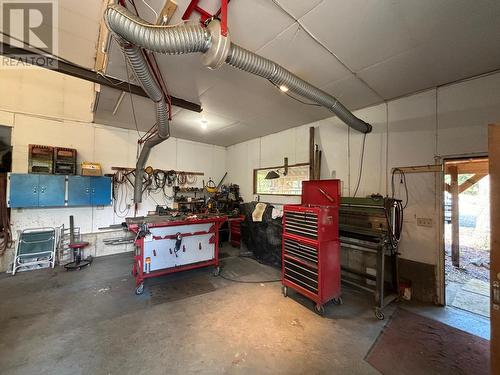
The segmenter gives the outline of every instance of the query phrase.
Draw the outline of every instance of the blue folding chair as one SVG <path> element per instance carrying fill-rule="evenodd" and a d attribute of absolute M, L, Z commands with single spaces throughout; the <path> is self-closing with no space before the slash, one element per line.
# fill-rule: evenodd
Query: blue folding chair
<path fill-rule="evenodd" d="M 56 238 L 56 230 L 53 228 L 38 228 L 36 229 L 27 229 L 19 232 L 18 242 L 15 253 L 12 269 L 12 276 L 17 272 L 50 267 L 54 268 L 55 262 Z"/>

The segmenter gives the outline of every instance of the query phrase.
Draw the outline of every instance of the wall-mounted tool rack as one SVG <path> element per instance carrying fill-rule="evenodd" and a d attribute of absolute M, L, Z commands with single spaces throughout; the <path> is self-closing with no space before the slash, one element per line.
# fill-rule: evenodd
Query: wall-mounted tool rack
<path fill-rule="evenodd" d="M 338 205 L 340 201 L 339 190 L 340 180 L 319 180 L 317 181 L 306 181 L 302 183 L 302 203 L 298 205 L 284 205 L 282 255 L 282 272 L 283 294 L 287 296 L 289 287 L 293 289 L 314 301 L 316 313 L 324 314 L 324 304 L 331 300 L 341 304 L 340 271 L 340 249 L 338 237 Z"/>
<path fill-rule="evenodd" d="M 402 208 L 398 200 L 378 196 L 371 198 L 358 198 L 342 197 L 339 216 L 339 226 L 342 255 L 342 282 L 364 289 L 373 293 L 375 298 L 375 316 L 380 320 L 384 319 L 383 308 L 398 298 L 399 287 L 398 282 L 398 244 L 402 226 Z"/>
<path fill-rule="evenodd" d="M 134 188 L 135 168 L 119 167 L 111 167 L 111 170 L 114 171 L 116 178 L 119 174 L 119 179 L 113 179 L 113 181 L 121 183 L 122 182 L 128 182 Z M 160 170 L 162 172 L 167 173 L 173 173 L 177 176 L 203 176 L 206 175 L 202 172 L 190 172 L 186 171 L 166 170 Z M 149 185 L 145 182 L 143 185 L 143 193 L 147 189 Z M 148 167 L 153 173 L 159 169 Z M 149 173 L 144 173 L 145 179 L 149 178 Z M 172 185 L 178 185 L 177 181 Z"/>
<path fill-rule="evenodd" d="M 111 167 L 112 171 L 118 172 L 122 174 L 123 178 L 124 178 L 129 182 L 132 187 L 134 186 L 134 182 L 133 180 L 135 177 L 135 168 L 121 167 Z M 177 171 L 178 170 L 166 170 L 163 172 L 173 172 L 177 175 L 201 176 L 205 176 L 203 172 Z M 145 188 L 147 187 L 146 185 Z"/>

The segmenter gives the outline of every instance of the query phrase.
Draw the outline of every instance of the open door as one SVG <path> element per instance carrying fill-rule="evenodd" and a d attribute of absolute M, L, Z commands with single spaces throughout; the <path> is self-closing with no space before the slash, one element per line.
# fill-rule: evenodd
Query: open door
<path fill-rule="evenodd" d="M 491 299 L 491 346 L 492 374 L 500 374 L 500 342 L 500 208 L 500 124 L 490 124 L 488 131 L 488 143 L 489 163 L 490 183 L 491 225 L 491 259 L 490 263 Z"/>
<path fill-rule="evenodd" d="M 487 157 L 444 159 L 444 235 L 444 236 L 446 301 L 446 305 L 470 312 L 489 320 L 490 316 L 490 239 L 491 235 L 490 204 L 489 162 Z"/>

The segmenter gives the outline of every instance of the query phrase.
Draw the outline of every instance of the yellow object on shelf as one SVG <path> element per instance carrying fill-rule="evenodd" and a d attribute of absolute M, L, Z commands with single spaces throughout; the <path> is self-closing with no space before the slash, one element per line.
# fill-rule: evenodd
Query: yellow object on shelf
<path fill-rule="evenodd" d="M 205 187 L 205 190 L 209 193 L 213 193 L 217 192 L 217 187 L 212 179 L 211 180 L 210 178 Z"/>
<path fill-rule="evenodd" d="M 99 163 L 91 162 L 82 162 L 81 165 L 81 175 L 84 176 L 102 176 L 102 171 L 101 166 Z"/>

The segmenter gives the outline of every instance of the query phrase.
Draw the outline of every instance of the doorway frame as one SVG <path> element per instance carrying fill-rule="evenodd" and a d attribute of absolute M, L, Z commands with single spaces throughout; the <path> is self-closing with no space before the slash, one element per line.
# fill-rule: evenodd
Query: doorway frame
<path fill-rule="evenodd" d="M 435 158 L 436 164 L 440 164 L 442 168 L 441 173 L 437 174 L 436 181 L 436 191 L 437 195 L 436 200 L 439 224 L 437 241 L 439 248 L 437 256 L 436 278 L 437 286 L 436 294 L 437 304 L 441 306 L 446 306 L 446 293 L 445 270 L 445 250 L 444 227 L 444 199 L 445 187 L 444 183 L 445 177 L 445 165 L 446 161 L 474 158 L 488 158 L 488 152 L 478 152 L 476 153 L 453 154 L 447 155 L 442 155 Z"/>

